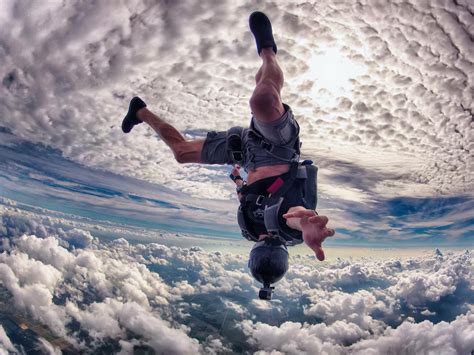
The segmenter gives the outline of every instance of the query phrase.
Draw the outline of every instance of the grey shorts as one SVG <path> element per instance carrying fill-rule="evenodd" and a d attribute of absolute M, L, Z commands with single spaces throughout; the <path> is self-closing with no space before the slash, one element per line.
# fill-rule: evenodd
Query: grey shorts
<path fill-rule="evenodd" d="M 275 121 L 270 123 L 263 123 L 258 121 L 252 117 L 250 126 L 254 128 L 270 142 L 275 145 L 282 146 L 287 146 L 292 145 L 299 133 L 299 126 L 294 117 L 290 107 L 284 103 L 285 111 L 282 117 Z M 245 170 L 254 169 L 263 166 L 267 166 L 283 164 L 286 162 L 272 156 L 260 145 L 260 141 L 256 139 L 254 135 L 248 134 L 250 129 L 246 128 L 243 133 L 242 142 L 244 157 L 244 162 L 243 166 Z M 207 164 L 232 164 L 233 162 L 226 148 L 226 143 L 227 131 L 212 131 L 207 134 L 201 154 L 201 162 Z"/>

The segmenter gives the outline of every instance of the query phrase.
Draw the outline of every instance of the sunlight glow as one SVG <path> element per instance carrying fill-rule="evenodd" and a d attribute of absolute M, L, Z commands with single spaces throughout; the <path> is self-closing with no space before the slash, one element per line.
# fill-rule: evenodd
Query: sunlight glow
<path fill-rule="evenodd" d="M 313 55 L 309 62 L 309 69 L 306 74 L 306 78 L 314 82 L 313 90 L 316 90 L 318 98 L 321 99 L 321 94 L 327 93 L 327 100 L 331 102 L 338 97 L 343 96 L 350 97 L 350 93 L 352 86 L 350 80 L 366 73 L 368 68 L 351 60 L 342 54 L 338 48 L 333 47 L 322 50 L 319 54 Z"/>

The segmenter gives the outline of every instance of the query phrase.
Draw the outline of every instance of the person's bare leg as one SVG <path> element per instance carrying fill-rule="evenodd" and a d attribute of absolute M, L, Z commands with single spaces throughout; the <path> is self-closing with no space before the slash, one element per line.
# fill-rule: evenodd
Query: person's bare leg
<path fill-rule="evenodd" d="M 204 139 L 188 141 L 184 138 L 182 134 L 171 125 L 160 118 L 149 110 L 149 109 L 145 107 L 137 111 L 137 118 L 142 121 L 145 122 L 157 132 L 163 140 L 171 149 L 176 159 L 180 163 L 201 163 L 201 155 L 202 147 L 204 143 Z"/>
<path fill-rule="evenodd" d="M 263 48 L 260 53 L 263 62 L 256 76 L 256 87 L 250 100 L 250 107 L 256 119 L 265 123 L 274 121 L 280 118 L 284 112 L 284 108 L 280 98 L 280 94 L 284 81 L 283 73 L 277 62 L 276 55 L 271 47 Z"/>

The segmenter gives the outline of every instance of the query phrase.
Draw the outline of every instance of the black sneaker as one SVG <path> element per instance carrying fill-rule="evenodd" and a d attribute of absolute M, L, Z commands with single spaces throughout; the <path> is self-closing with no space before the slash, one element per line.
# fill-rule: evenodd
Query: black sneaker
<path fill-rule="evenodd" d="M 259 55 L 263 48 L 271 47 L 276 55 L 277 51 L 277 47 L 274 40 L 272 32 L 272 27 L 270 21 L 266 15 L 262 12 L 256 11 L 251 14 L 249 18 L 249 23 L 250 29 L 254 36 L 256 41 L 257 49 Z"/>
<path fill-rule="evenodd" d="M 129 109 L 127 114 L 123 120 L 122 125 L 122 129 L 124 133 L 129 133 L 135 125 L 142 123 L 142 121 L 137 118 L 136 114 L 138 110 L 147 106 L 143 100 L 142 100 L 138 97 L 133 97 L 129 105 Z"/>

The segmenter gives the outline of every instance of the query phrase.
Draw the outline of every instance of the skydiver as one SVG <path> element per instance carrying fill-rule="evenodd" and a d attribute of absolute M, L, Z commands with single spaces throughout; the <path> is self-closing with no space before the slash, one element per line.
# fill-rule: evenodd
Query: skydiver
<path fill-rule="evenodd" d="M 229 176 L 235 182 L 240 202 L 237 218 L 244 237 L 255 242 L 249 256 L 249 267 L 253 276 L 264 285 L 259 294 L 261 299 L 271 299 L 272 285 L 282 278 L 288 269 L 288 253 L 287 246 L 295 245 L 303 242 L 314 251 L 317 258 L 321 261 L 325 258 L 322 244 L 325 239 L 335 233 L 333 229 L 327 228 L 328 218 L 324 216 L 318 216 L 315 210 L 317 202 L 316 179 L 317 168 L 309 161 L 300 162 L 299 126 L 289 106 L 281 101 L 280 93 L 284 82 L 283 73 L 277 62 L 277 48 L 273 35 L 271 23 L 267 16 L 261 12 L 253 12 L 249 19 L 250 29 L 255 38 L 258 54 L 263 61 L 255 77 L 256 85 L 249 102 L 252 113 L 249 128 L 233 127 L 227 131 L 209 131 L 205 139 L 186 140 L 179 131 L 149 110 L 145 102 L 138 97 L 134 97 L 129 104 L 129 109 L 122 123 L 123 133 L 129 133 L 135 125 L 145 122 L 155 130 L 172 151 L 176 160 L 180 163 L 223 164 L 238 164 Z M 240 165 L 247 173 L 247 182 L 240 175 Z"/>

